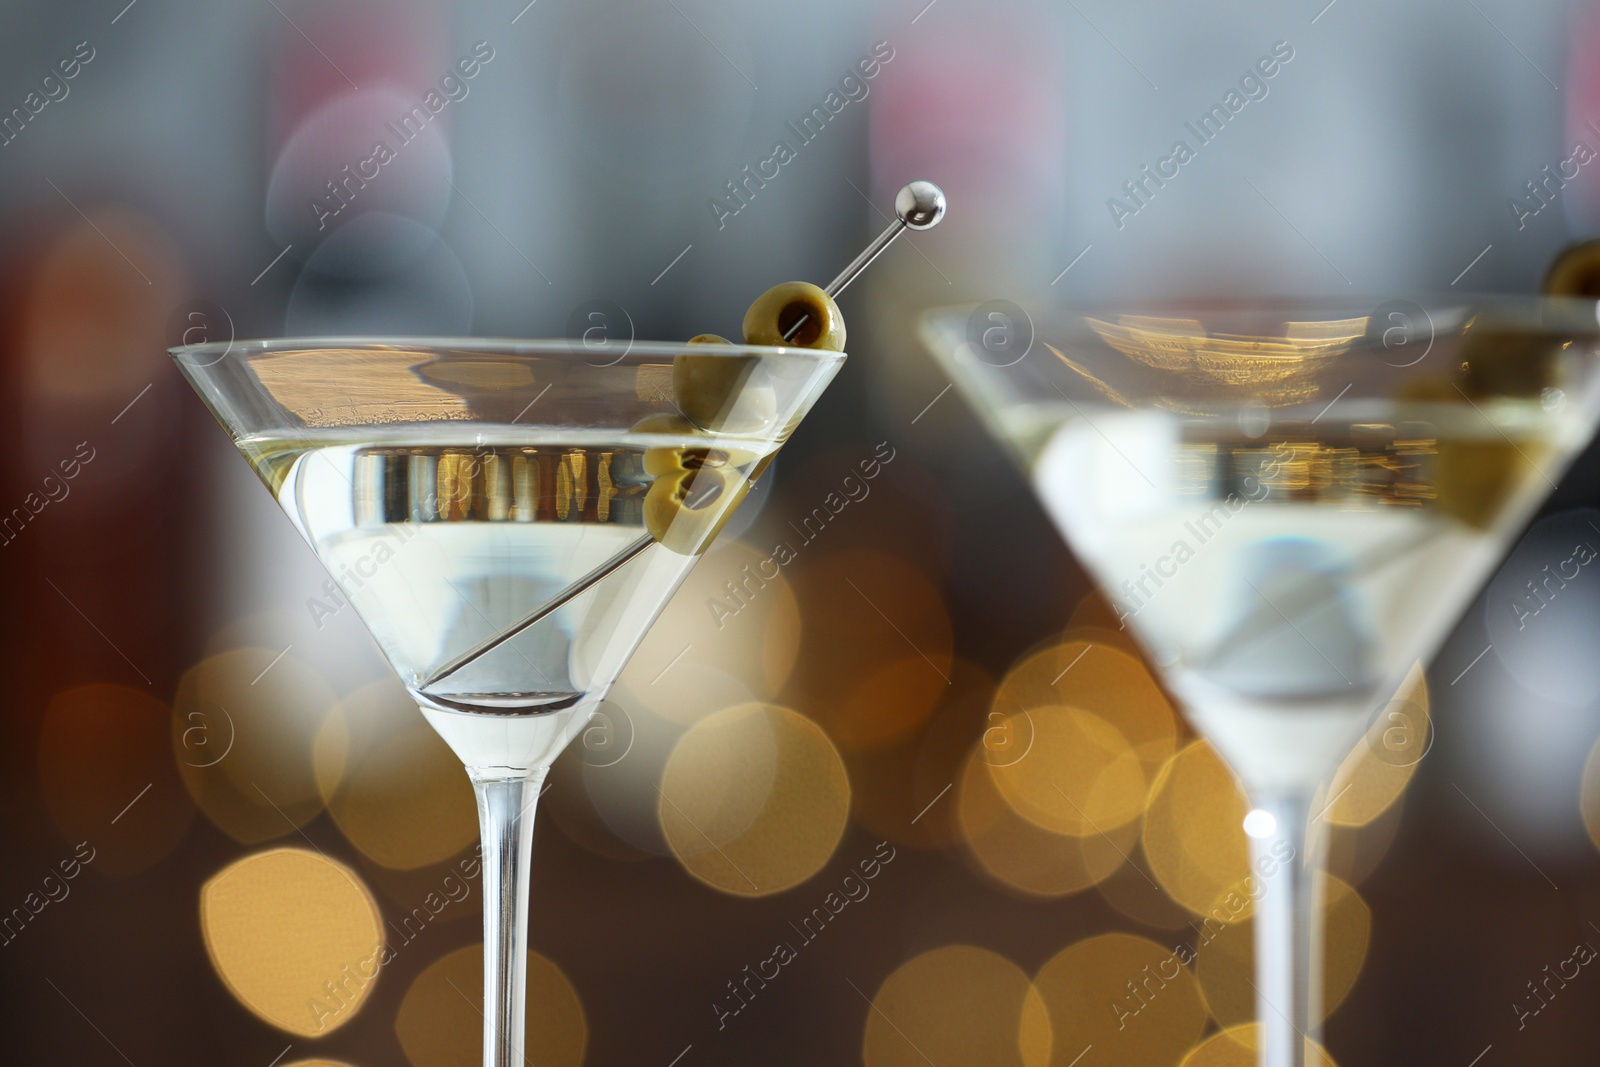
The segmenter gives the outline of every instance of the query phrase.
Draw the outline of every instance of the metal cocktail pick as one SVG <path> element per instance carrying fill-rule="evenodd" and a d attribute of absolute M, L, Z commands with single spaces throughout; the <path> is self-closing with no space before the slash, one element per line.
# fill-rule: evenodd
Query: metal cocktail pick
<path fill-rule="evenodd" d="M 830 297 L 837 297 L 851 282 L 907 229 L 920 231 L 931 229 L 942 220 L 948 204 L 939 186 L 927 181 L 915 181 L 903 187 L 896 196 L 895 205 L 896 219 L 826 286 L 825 291 Z M 783 332 L 784 340 L 792 340 L 810 318 L 804 314 Z"/>
<path fill-rule="evenodd" d="M 825 290 L 830 297 L 836 297 L 906 230 L 927 230 L 938 224 L 946 212 L 947 202 L 942 190 L 930 181 L 914 181 L 903 187 L 895 197 L 895 219 L 829 283 Z M 622 566 L 655 541 L 647 533 L 505 631 L 453 658 L 423 680 L 417 688 L 424 690 L 465 667 L 542 620 Z M 783 338 L 790 341 L 810 319 L 803 315 L 784 331 Z"/>

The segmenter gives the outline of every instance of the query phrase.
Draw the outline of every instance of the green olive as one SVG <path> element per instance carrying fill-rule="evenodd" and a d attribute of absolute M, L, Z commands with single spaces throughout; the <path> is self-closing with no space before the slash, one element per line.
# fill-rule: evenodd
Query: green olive
<path fill-rule="evenodd" d="M 632 427 L 631 433 L 645 434 L 668 435 L 678 437 L 691 437 L 700 435 L 703 431 L 689 420 L 681 415 L 666 413 L 658 413 L 644 417 Z"/>
<path fill-rule="evenodd" d="M 738 464 L 753 462 L 755 455 L 719 447 L 693 447 L 679 444 L 644 449 L 643 466 L 653 479 L 644 499 L 644 517 L 647 530 L 655 540 L 681 554 L 698 554 L 716 536 L 748 489 L 748 481 Z M 705 432 L 684 416 L 663 413 L 648 416 L 634 425 L 633 433 L 661 435 L 683 441 L 701 436 Z"/>
<path fill-rule="evenodd" d="M 1563 335 L 1513 320 L 1498 320 L 1493 313 L 1481 313 L 1464 327 L 1456 349 L 1456 374 L 1427 374 L 1408 381 L 1397 396 L 1404 403 L 1475 404 L 1497 398 L 1534 398 L 1555 381 L 1558 360 L 1568 340 Z M 1488 528 L 1502 515 L 1505 502 L 1527 476 L 1526 465 L 1540 456 L 1537 442 L 1503 437 L 1479 440 L 1444 437 L 1437 441 L 1432 479 L 1437 509 L 1475 528 Z"/>
<path fill-rule="evenodd" d="M 682 443 L 645 449 L 643 461 L 647 474 L 660 475 L 683 469 L 694 469 L 705 465 L 745 467 L 756 461 L 760 454 L 734 441 L 708 440 L 703 448 Z M 703 436 L 707 432 L 685 417 L 673 414 L 654 414 L 641 420 L 632 427 L 632 433 L 668 436 L 681 442 Z"/>
<path fill-rule="evenodd" d="M 656 477 L 670 476 L 685 472 L 692 472 L 706 467 L 719 468 L 733 466 L 734 456 L 728 451 L 716 448 L 658 448 L 646 450 L 643 462 L 647 473 Z"/>
<path fill-rule="evenodd" d="M 765 429 L 776 415 L 775 399 L 769 386 L 749 380 L 760 363 L 760 357 L 728 354 L 703 356 L 685 353 L 675 357 L 672 376 L 675 401 L 680 411 L 699 426 L 714 430 L 753 432 Z M 689 339 L 692 345 L 732 345 L 724 337 L 707 333 Z"/>
<path fill-rule="evenodd" d="M 755 345 L 799 347 L 843 352 L 846 338 L 844 321 L 833 299 L 821 288 L 807 282 L 787 282 L 773 287 L 757 298 L 747 311 L 743 321 L 743 333 L 746 343 Z M 784 340 L 784 333 L 804 316 L 806 320 L 792 340 Z"/>
<path fill-rule="evenodd" d="M 708 425 L 714 422 L 727 398 L 736 391 L 751 360 L 732 356 L 701 356 L 682 354 L 674 359 L 673 378 L 674 392 L 681 410 L 698 421 Z M 686 343 L 692 345 L 715 345 L 732 346 L 732 342 L 717 334 L 703 333 L 690 338 Z"/>
<path fill-rule="evenodd" d="M 672 378 L 675 403 L 683 414 L 700 426 L 712 429 L 757 429 L 760 425 L 730 425 L 746 423 L 757 412 L 740 410 L 745 408 L 746 381 L 760 361 L 759 357 L 736 355 L 699 355 L 684 353 L 674 358 Z"/>
<path fill-rule="evenodd" d="M 1575 338 L 1593 330 L 1592 310 L 1583 322 L 1571 310 L 1555 305 L 1529 321 L 1494 310 L 1480 312 L 1463 328 L 1457 347 L 1456 373 L 1452 376 L 1436 374 L 1414 378 L 1399 391 L 1399 400 L 1421 403 L 1474 403 L 1495 398 L 1535 398 L 1557 382 L 1559 360 Z M 1475 440 L 1447 439 L 1438 441 L 1433 480 L 1438 509 L 1474 527 L 1488 527 L 1501 515 L 1504 503 L 1526 476 L 1525 466 L 1539 459 L 1542 450 L 1535 441 L 1504 439 Z M 1600 299 L 1600 239 L 1570 245 L 1554 259 L 1543 281 L 1543 293 L 1550 297 Z"/>
<path fill-rule="evenodd" d="M 695 437 L 702 432 L 688 419 L 680 415 L 663 413 L 647 416 L 632 427 L 632 433 L 659 435 L 682 439 Z M 644 451 L 643 464 L 647 473 L 656 476 L 660 476 L 687 469 L 686 456 L 691 452 L 704 454 L 707 450 L 671 446 L 648 448 Z"/>
<path fill-rule="evenodd" d="M 657 476 L 645 497 L 643 510 L 646 527 L 652 537 L 667 548 L 684 555 L 696 555 L 703 551 L 729 519 L 749 488 L 749 482 L 734 468 L 708 463 L 702 466 L 683 468 Z"/>
<path fill-rule="evenodd" d="M 1546 274 L 1542 286 L 1543 295 L 1555 297 L 1574 297 L 1600 299 L 1600 240 L 1589 240 L 1570 245 L 1556 256 Z"/>

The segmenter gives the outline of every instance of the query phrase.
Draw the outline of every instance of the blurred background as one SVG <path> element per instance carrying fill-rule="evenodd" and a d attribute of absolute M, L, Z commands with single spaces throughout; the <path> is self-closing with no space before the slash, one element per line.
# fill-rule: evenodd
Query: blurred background
<path fill-rule="evenodd" d="M 359 332 L 573 337 L 602 318 L 611 336 L 732 335 L 755 294 L 791 277 L 826 283 L 885 222 L 895 190 L 914 177 L 938 181 L 952 204 L 943 227 L 899 242 L 843 300 L 853 358 L 732 527 L 678 595 L 543 798 L 534 862 L 530 1061 L 563 1064 L 1245 1064 L 1227 1031 L 1252 1019 L 1249 920 L 1203 923 L 1245 871 L 1244 804 L 1224 767 L 1188 730 L 1013 471 L 915 339 L 921 309 L 968 300 L 1079 301 L 1150 295 L 1370 295 L 1372 304 L 1426 290 L 1532 291 L 1555 250 L 1600 224 L 1600 6 L 1504 0 L 1210 4 L 939 0 L 856 3 L 282 0 L 230 5 L 164 0 L 68 5 L 10 0 L 0 14 L 0 446 L 0 587 L 8 711 L 0 721 L 0 1010 L 13 1062 L 444 1065 L 477 1063 L 480 914 L 472 792 L 295 532 L 167 361 L 165 346 L 200 340 Z M 1316 824 L 1330 845 L 1326 1045 L 1339 1064 L 1588 1063 L 1600 1033 L 1600 976 L 1548 977 L 1600 942 L 1600 586 L 1573 583 L 1537 641 L 1497 633 L 1481 602 L 1349 758 Z M 1505 573 L 1514 586 L 1600 512 L 1600 466 L 1591 454 L 1561 488 Z M 774 579 L 752 592 L 742 576 L 870 458 L 881 468 Z M 696 813 L 709 838 L 684 833 L 667 805 Z M 1190 131 L 1219 103 L 1232 115 L 1220 132 Z M 1078 791 L 1055 802 L 1044 769 Z"/>

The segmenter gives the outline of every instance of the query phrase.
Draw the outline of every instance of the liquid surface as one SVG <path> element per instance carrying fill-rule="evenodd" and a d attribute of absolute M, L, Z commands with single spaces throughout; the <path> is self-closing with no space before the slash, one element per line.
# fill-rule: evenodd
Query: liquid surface
<path fill-rule="evenodd" d="M 327 431 L 312 439 L 242 439 L 240 447 L 295 521 L 419 704 L 444 712 L 531 714 L 597 703 L 697 558 L 651 540 L 645 523 L 645 497 L 654 479 L 646 469 L 646 456 L 706 447 L 710 438 L 523 429 L 515 442 L 498 443 L 470 425 L 406 425 L 393 430 Z M 734 460 L 724 467 L 726 490 L 699 518 L 716 517 L 735 506 L 751 470 L 772 446 L 718 438 Z M 549 612 L 520 633 L 455 670 L 450 666 L 545 608 Z"/>

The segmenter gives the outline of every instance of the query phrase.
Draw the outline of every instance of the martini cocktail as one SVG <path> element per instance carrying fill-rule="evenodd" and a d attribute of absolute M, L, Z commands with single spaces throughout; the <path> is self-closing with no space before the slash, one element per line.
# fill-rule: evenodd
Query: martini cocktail
<path fill-rule="evenodd" d="M 178 365 L 335 578 L 427 718 L 464 762 L 477 792 L 482 827 L 486 966 L 485 1063 L 507 1067 L 522 1064 L 528 863 L 535 802 L 551 762 L 584 726 L 649 627 L 720 526 L 843 363 L 842 352 L 793 347 L 636 344 L 598 361 L 580 342 L 334 339 L 195 346 L 173 350 Z"/>
<path fill-rule="evenodd" d="M 1313 799 L 1415 661 L 1431 655 L 1578 450 L 1591 439 L 1600 410 L 1596 305 L 1591 301 L 1456 301 L 1405 307 L 1403 324 L 1349 310 L 1266 304 L 1091 312 L 946 311 L 928 317 L 924 337 L 998 438 L 1010 446 L 1054 522 L 1111 599 L 1195 724 L 1237 772 L 1253 804 L 1250 896 L 1255 900 L 1261 1063 L 1270 1067 L 1300 1065 L 1320 1021 L 1317 863 L 1306 843 Z M 1017 355 L 1017 337 L 1038 339 Z"/>
<path fill-rule="evenodd" d="M 933 228 L 946 214 L 945 195 L 932 183 L 916 180 L 896 193 L 894 220 L 824 288 L 799 281 L 776 285 L 754 300 L 742 322 L 743 346 L 706 333 L 685 344 L 424 339 L 329 339 L 234 342 L 172 349 L 177 365 L 321 559 L 429 721 L 462 760 L 475 786 L 482 834 L 485 942 L 484 1063 L 489 1067 L 523 1065 L 529 858 L 535 801 L 552 762 L 587 723 L 673 592 L 844 362 L 845 325 L 833 299 L 903 232 Z"/>

